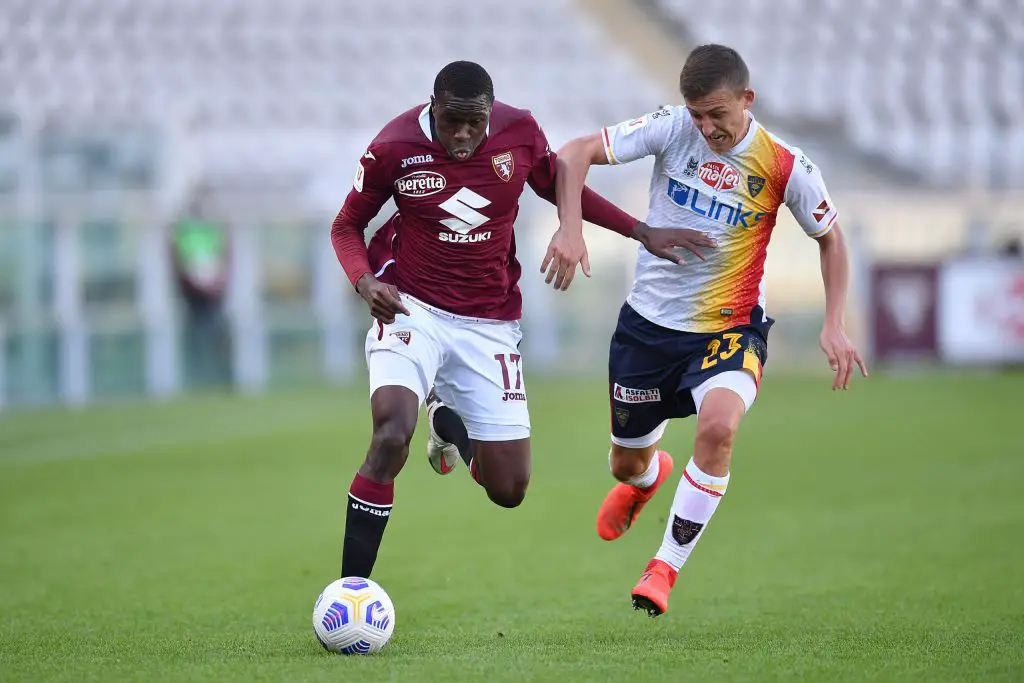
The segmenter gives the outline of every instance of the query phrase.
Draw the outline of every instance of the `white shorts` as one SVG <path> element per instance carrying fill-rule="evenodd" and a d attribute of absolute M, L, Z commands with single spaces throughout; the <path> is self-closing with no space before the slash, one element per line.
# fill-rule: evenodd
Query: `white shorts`
<path fill-rule="evenodd" d="M 743 400 L 746 412 L 750 409 L 756 398 L 758 386 L 752 375 L 742 370 L 732 370 L 715 375 L 691 390 L 691 394 L 698 414 L 704 399 L 711 390 L 717 388 L 724 388 L 732 390 Z M 618 438 L 612 435 L 611 439 L 614 444 L 627 448 L 637 449 L 646 448 L 660 441 L 663 436 L 669 420 L 665 420 L 649 434 L 635 438 Z"/>
<path fill-rule="evenodd" d="M 522 336 L 518 321 L 499 321 L 458 316 L 433 307 L 405 294 L 401 295 L 411 315 L 398 314 L 394 323 L 386 326 L 375 319 L 367 335 L 365 346 L 370 395 L 382 386 L 403 386 L 414 392 L 422 404 L 432 385 L 440 399 L 462 418 L 471 439 L 483 441 L 500 441 L 521 439 L 530 436 L 530 427 L 522 360 L 517 348 Z"/>

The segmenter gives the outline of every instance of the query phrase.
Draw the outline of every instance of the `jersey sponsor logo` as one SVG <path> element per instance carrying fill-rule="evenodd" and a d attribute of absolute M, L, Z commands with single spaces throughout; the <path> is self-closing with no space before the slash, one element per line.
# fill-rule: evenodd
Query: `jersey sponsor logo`
<path fill-rule="evenodd" d="M 409 345 L 411 340 L 411 332 L 402 330 L 400 331 L 396 331 L 391 333 L 391 335 L 402 341 L 405 345 Z"/>
<path fill-rule="evenodd" d="M 831 208 L 827 201 L 823 199 L 812 213 L 812 214 L 816 221 L 820 223 L 828 214 L 831 210 Z"/>
<path fill-rule="evenodd" d="M 526 393 L 519 391 L 510 391 L 506 390 L 503 394 L 502 399 L 503 402 L 513 401 L 517 401 L 522 402 L 527 400 Z"/>
<path fill-rule="evenodd" d="M 511 180 L 514 170 L 514 158 L 511 152 L 506 152 L 492 156 L 492 166 L 495 172 L 502 181 L 507 182 Z"/>
<path fill-rule="evenodd" d="M 438 173 L 430 171 L 416 171 L 400 178 L 395 181 L 395 187 L 399 194 L 412 197 L 421 197 L 435 194 L 446 188 L 446 178 Z"/>
<path fill-rule="evenodd" d="M 465 234 L 441 233 L 438 234 L 439 241 L 454 243 L 476 243 L 489 240 L 492 235 L 491 231 L 479 232 L 481 233 Z"/>
<path fill-rule="evenodd" d="M 656 388 L 650 389 L 638 389 L 625 387 L 617 383 L 613 384 L 613 398 L 617 401 L 624 403 L 641 403 L 660 402 L 661 398 L 660 389 Z"/>
<path fill-rule="evenodd" d="M 697 173 L 698 176 L 703 182 L 717 191 L 724 190 L 730 190 L 734 188 L 739 184 L 740 178 L 739 172 L 732 166 L 716 161 L 708 161 L 701 165 Z"/>
<path fill-rule="evenodd" d="M 747 185 L 751 198 L 756 197 L 763 189 L 766 183 L 766 179 L 760 176 L 754 175 L 748 175 L 747 180 Z"/>
<path fill-rule="evenodd" d="M 735 204 L 720 201 L 715 197 L 708 197 L 702 194 L 697 188 L 691 187 L 677 180 L 670 178 L 668 184 L 667 193 L 671 201 L 680 207 L 688 209 L 699 215 L 727 225 L 749 229 L 756 227 L 768 213 L 745 208 L 742 201 Z"/>
<path fill-rule="evenodd" d="M 696 177 L 699 161 L 696 157 L 690 156 L 687 163 L 686 167 L 683 172 L 683 176 L 688 178 L 692 178 Z"/>
<path fill-rule="evenodd" d="M 798 160 L 805 170 L 807 174 L 811 174 L 814 168 L 805 155 L 800 155 Z"/>
<path fill-rule="evenodd" d="M 672 112 L 669 108 L 663 108 L 656 111 L 651 114 L 651 118 L 652 120 L 664 117 L 671 116 Z"/>
<path fill-rule="evenodd" d="M 440 204 L 440 208 L 449 213 L 453 217 L 440 220 L 442 224 L 458 235 L 452 235 L 445 233 L 440 233 L 438 238 L 442 241 L 466 243 L 483 241 L 490 238 L 490 231 L 476 235 L 471 240 L 468 236 L 469 232 L 480 227 L 491 219 L 477 210 L 489 206 L 491 202 L 470 189 L 463 187 L 447 200 Z"/>
<path fill-rule="evenodd" d="M 417 155 L 405 158 L 401 161 L 401 168 L 405 168 L 411 165 L 414 165 L 426 163 L 432 163 L 434 160 L 431 154 L 424 155 Z"/>

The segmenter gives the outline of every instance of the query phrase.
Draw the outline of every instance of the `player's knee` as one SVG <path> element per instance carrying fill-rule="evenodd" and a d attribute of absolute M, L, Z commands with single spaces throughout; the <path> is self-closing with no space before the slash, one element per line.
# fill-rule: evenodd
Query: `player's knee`
<path fill-rule="evenodd" d="M 525 498 L 526 492 L 529 482 L 528 476 L 505 481 L 487 488 L 487 494 L 491 501 L 500 507 L 509 508 L 514 508 L 519 506 Z"/>
<path fill-rule="evenodd" d="M 413 434 L 413 430 L 399 420 L 389 420 L 377 425 L 373 433 L 372 442 L 375 450 L 387 455 L 397 455 L 407 449 Z"/>
<path fill-rule="evenodd" d="M 409 444 L 414 430 L 400 420 L 384 420 L 375 426 L 370 448 L 366 460 L 366 466 L 370 477 L 378 481 L 388 481 L 396 477 L 408 455 Z"/>
<path fill-rule="evenodd" d="M 699 421 L 696 439 L 699 444 L 712 451 L 727 451 L 731 450 L 738 426 L 726 417 L 707 416 Z"/>

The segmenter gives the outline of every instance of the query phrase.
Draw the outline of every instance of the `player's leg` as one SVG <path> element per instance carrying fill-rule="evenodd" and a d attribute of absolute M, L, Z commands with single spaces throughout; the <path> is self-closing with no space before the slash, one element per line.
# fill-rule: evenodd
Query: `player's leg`
<path fill-rule="evenodd" d="M 522 361 L 518 346 L 521 336 L 518 323 L 453 321 L 445 331 L 449 344 L 447 357 L 436 378 L 435 392 L 459 420 L 465 432 L 464 443 L 458 446 L 459 453 L 467 460 L 472 478 L 484 488 L 491 501 L 503 507 L 517 507 L 522 501 L 529 483 L 531 467 L 530 426 Z"/>
<path fill-rule="evenodd" d="M 674 390 L 683 367 L 667 354 L 666 341 L 678 334 L 653 324 L 639 316 L 630 306 L 624 305 L 611 341 L 609 355 L 609 378 L 612 446 L 609 455 L 609 465 L 612 475 L 618 482 L 608 493 L 599 510 L 596 523 L 598 534 L 604 540 L 615 540 L 631 527 L 644 507 L 672 472 L 673 462 L 669 453 L 657 450 L 657 445 L 664 433 L 668 419 L 676 413 Z"/>
<path fill-rule="evenodd" d="M 413 391 L 403 386 L 392 385 L 379 387 L 372 395 L 371 402 L 373 433 L 365 458 L 350 486 L 342 558 L 341 576 L 369 577 L 375 563 L 394 500 L 394 480 L 404 465 L 408 455 L 408 446 L 414 431 L 419 409 L 419 398 Z"/>
<path fill-rule="evenodd" d="M 440 361 L 441 353 L 433 339 L 430 316 L 421 309 L 409 306 L 412 316 L 401 316 L 391 325 L 374 324 L 367 336 L 366 352 L 369 371 L 373 433 L 364 461 L 354 477 L 349 492 L 341 570 L 343 576 L 370 577 L 394 501 L 394 481 L 407 460 L 409 444 L 415 429 L 419 409 Z"/>
<path fill-rule="evenodd" d="M 727 490 L 729 480 L 733 441 L 742 419 L 756 398 L 762 365 L 765 359 L 765 339 L 752 331 L 726 333 L 725 341 L 735 342 L 735 357 L 724 350 L 716 357 L 702 357 L 697 365 L 691 367 L 690 382 L 701 381 L 689 391 L 698 419 L 693 456 L 687 464 L 676 490 L 661 546 L 632 593 L 634 608 L 643 609 L 653 616 L 667 611 L 668 597 L 679 570 L 688 559 Z"/>

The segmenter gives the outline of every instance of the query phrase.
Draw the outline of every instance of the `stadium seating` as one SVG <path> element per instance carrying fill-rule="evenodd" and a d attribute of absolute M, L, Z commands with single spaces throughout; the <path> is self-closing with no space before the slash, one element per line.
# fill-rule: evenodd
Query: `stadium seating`
<path fill-rule="evenodd" d="M 660 7 L 683 25 L 694 42 L 721 42 L 737 48 L 749 62 L 764 106 L 783 119 L 836 123 L 851 142 L 864 151 L 919 174 L 923 180 L 937 186 L 984 185 L 996 188 L 1018 187 L 1024 182 L 1024 61 L 1024 5 L 1018 0 L 938 0 L 923 2 L 916 0 L 772 0 L 740 0 L 696 6 L 687 0 L 658 0 Z"/>
<path fill-rule="evenodd" d="M 569 121 L 580 131 L 648 109 L 660 99 L 628 62 L 608 47 L 567 0 L 522 0 L 512 3 L 458 3 L 451 0 L 367 2 L 358 0 L 75 0 L 6 0 L 0 28 L 0 107 L 21 113 L 68 118 L 173 120 L 184 124 L 203 141 L 203 157 L 238 168 L 285 171 L 289 165 L 319 165 L 341 130 L 362 136 L 411 104 L 427 99 L 436 70 L 452 59 L 473 58 L 492 70 L 498 98 L 533 109 L 541 123 Z M 493 26 L 495 30 L 465 30 L 465 26 Z"/>

